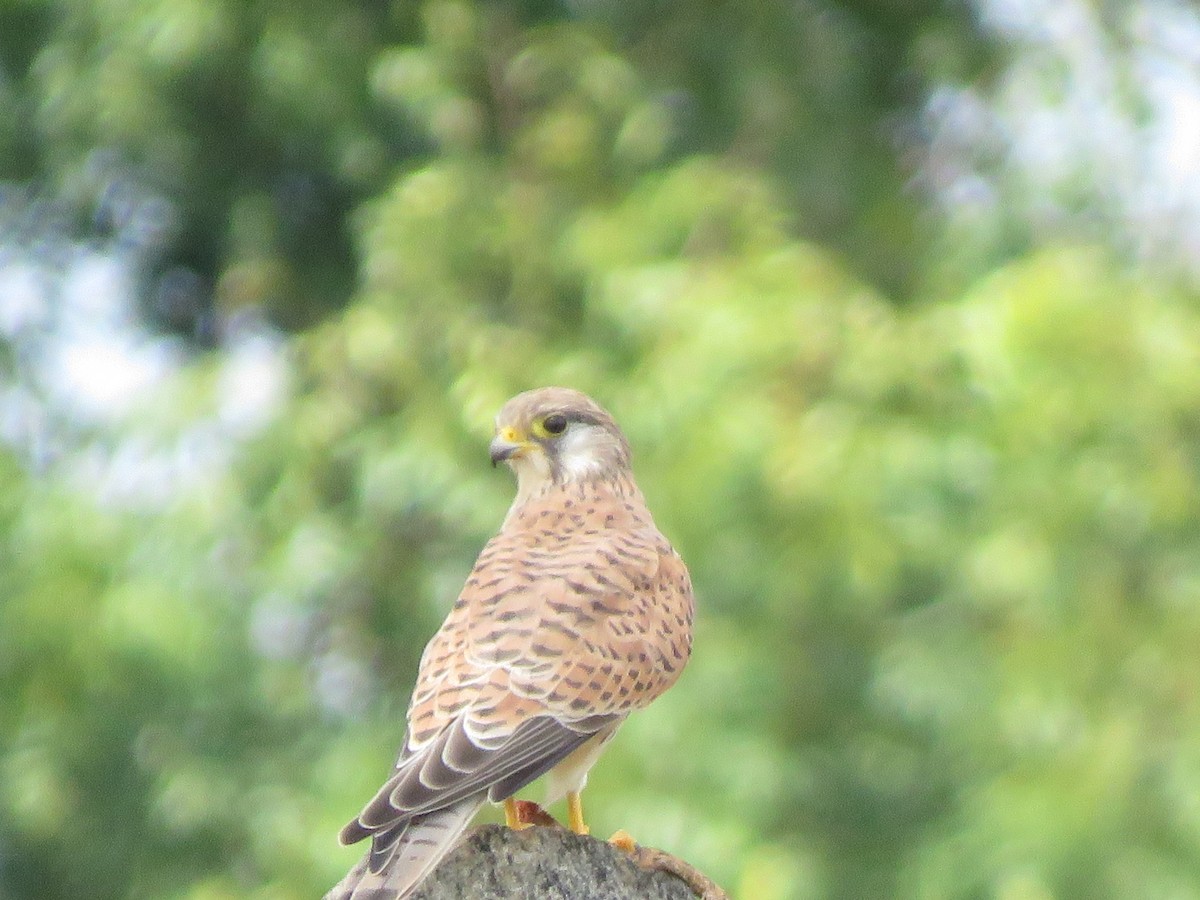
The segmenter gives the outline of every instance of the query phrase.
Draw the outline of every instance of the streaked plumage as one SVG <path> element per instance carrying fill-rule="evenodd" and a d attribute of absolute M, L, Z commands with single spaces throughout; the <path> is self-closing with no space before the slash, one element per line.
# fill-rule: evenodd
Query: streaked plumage
<path fill-rule="evenodd" d="M 372 846 L 365 870 L 354 872 L 326 897 L 356 900 L 397 900 L 406 896 L 445 855 L 485 801 L 500 802 L 549 771 L 548 802 L 579 793 L 599 752 L 630 712 L 644 707 L 674 683 L 691 653 L 692 589 L 685 565 L 655 526 L 630 471 L 628 444 L 611 416 L 587 396 L 566 388 L 545 388 L 517 395 L 500 410 L 491 449 L 493 462 L 506 461 L 518 476 L 517 496 L 498 534 L 486 544 L 447 619 L 425 648 L 408 712 L 408 731 L 393 776 L 340 836 L 345 844 L 371 837 Z"/>

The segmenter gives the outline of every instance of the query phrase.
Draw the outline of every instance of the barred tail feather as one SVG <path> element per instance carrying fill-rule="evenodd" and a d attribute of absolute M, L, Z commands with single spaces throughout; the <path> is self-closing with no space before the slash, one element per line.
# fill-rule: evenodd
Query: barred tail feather
<path fill-rule="evenodd" d="M 393 834 L 383 833 L 374 837 L 372 850 L 338 885 L 325 896 L 325 900 L 404 900 L 451 849 L 484 802 L 484 797 L 480 795 L 466 798 L 449 807 L 416 816 Z"/>

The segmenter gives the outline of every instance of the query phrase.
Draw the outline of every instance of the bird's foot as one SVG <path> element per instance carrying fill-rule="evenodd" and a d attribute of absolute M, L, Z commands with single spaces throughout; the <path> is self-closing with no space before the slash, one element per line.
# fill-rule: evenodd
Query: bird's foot
<path fill-rule="evenodd" d="M 638 845 L 631 835 L 625 829 L 620 829 L 609 838 L 608 842 L 619 849 L 631 854 L 636 852 Z"/>
<path fill-rule="evenodd" d="M 590 830 L 584 820 L 581 799 L 579 792 L 569 792 L 567 796 L 569 827 L 575 834 L 586 835 L 590 834 Z"/>

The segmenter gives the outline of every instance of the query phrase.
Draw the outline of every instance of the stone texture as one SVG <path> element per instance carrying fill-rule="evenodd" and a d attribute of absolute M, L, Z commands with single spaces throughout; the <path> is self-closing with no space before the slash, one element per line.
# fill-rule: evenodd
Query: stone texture
<path fill-rule="evenodd" d="M 625 852 L 595 838 L 576 835 L 560 828 L 536 827 L 517 832 L 498 825 L 486 825 L 473 830 L 412 895 L 412 900 L 633 900 L 695 900 L 696 895 L 678 876 L 661 871 L 641 869 Z"/>

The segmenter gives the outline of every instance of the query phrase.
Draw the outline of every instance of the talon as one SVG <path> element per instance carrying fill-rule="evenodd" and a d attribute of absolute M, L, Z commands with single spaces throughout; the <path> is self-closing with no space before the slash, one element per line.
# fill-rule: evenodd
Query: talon
<path fill-rule="evenodd" d="M 625 829 L 620 829 L 611 836 L 608 842 L 612 845 L 628 853 L 633 853 L 637 850 L 638 846 L 636 842 L 630 834 Z"/>

